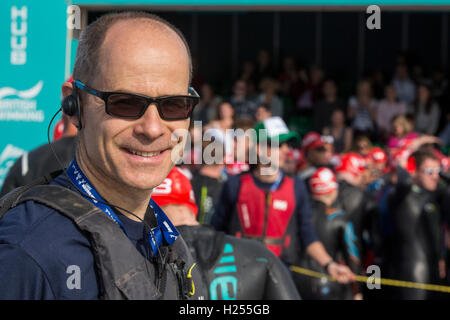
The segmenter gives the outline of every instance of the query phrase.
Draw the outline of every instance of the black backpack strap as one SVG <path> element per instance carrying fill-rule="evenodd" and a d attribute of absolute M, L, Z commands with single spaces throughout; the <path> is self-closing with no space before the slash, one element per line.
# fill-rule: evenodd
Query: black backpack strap
<path fill-rule="evenodd" d="M 5 195 L 0 199 L 0 220 L 6 212 L 17 205 L 21 198 L 23 194 L 32 188 L 39 185 L 47 185 L 64 171 L 62 170 L 56 171 L 36 179 L 25 186 L 19 187 L 11 191 Z"/>
<path fill-rule="evenodd" d="M 101 212 L 101 210 L 87 200 L 82 197 L 77 193 L 64 187 L 56 185 L 37 185 L 22 193 L 21 197 L 15 201 L 14 206 L 28 201 L 33 201 L 44 205 L 64 214 L 73 220 L 76 224 L 83 219 L 84 216 L 90 215 L 95 212 L 96 213 Z"/>
<path fill-rule="evenodd" d="M 13 204 L 17 205 L 29 201 L 39 203 L 57 211 L 73 221 L 82 233 L 87 236 L 91 244 L 99 283 L 100 295 L 102 299 L 158 299 L 162 296 L 153 282 L 155 278 L 154 266 L 139 253 L 117 224 L 113 221 L 96 206 L 76 192 L 58 185 L 37 185 L 22 193 L 21 197 Z"/>

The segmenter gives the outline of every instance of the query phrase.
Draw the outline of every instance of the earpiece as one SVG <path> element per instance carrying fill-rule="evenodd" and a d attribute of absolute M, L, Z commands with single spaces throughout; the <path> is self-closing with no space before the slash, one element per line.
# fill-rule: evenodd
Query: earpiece
<path fill-rule="evenodd" d="M 72 94 L 68 96 L 63 99 L 61 105 L 61 109 L 63 113 L 69 116 L 77 116 L 79 125 L 77 127 L 80 131 L 82 127 L 81 118 L 80 106 L 76 88 L 75 86 Z"/>
<path fill-rule="evenodd" d="M 76 97 L 72 95 L 70 95 L 63 99 L 61 106 L 62 112 L 69 116 L 73 116 L 77 114 L 78 112 L 78 102 Z"/>

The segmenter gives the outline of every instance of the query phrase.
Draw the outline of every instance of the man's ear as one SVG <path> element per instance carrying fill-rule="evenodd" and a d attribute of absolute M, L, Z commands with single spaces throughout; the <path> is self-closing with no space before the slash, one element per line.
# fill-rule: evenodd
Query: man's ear
<path fill-rule="evenodd" d="M 63 99 L 66 97 L 71 95 L 73 91 L 73 83 L 69 81 L 65 81 L 67 82 L 64 82 L 61 88 L 61 92 Z"/>

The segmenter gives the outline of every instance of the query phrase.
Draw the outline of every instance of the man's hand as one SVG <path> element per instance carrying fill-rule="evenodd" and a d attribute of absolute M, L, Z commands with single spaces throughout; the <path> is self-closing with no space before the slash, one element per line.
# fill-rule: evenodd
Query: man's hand
<path fill-rule="evenodd" d="M 338 264 L 339 263 L 333 262 L 328 265 L 327 270 L 328 274 L 333 277 L 337 280 L 337 282 L 346 284 L 355 280 L 355 275 L 347 266 Z"/>

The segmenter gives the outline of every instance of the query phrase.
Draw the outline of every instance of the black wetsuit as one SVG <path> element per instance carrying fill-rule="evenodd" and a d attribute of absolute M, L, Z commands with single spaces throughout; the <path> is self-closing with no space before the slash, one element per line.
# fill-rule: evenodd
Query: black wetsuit
<path fill-rule="evenodd" d="M 356 237 L 354 233 L 352 222 L 347 221 L 345 213 L 339 209 L 328 210 L 323 202 L 312 200 L 312 222 L 318 237 L 334 261 L 341 262 L 345 262 L 355 273 L 359 273 L 359 264 L 358 253 L 355 241 Z M 321 300 L 330 299 L 352 299 L 353 294 L 351 285 L 328 281 L 326 278 L 316 278 L 294 273 L 294 279 L 300 294 L 303 299 L 317 299 Z M 312 258 L 305 254 L 303 258 L 300 266 L 321 273 L 327 272 Z"/>
<path fill-rule="evenodd" d="M 191 182 L 195 197 L 196 203 L 199 209 L 197 217 L 198 221 L 203 224 L 209 224 L 216 210 L 222 189 L 224 181 L 223 179 L 218 179 L 207 176 L 197 172 L 194 176 Z"/>
<path fill-rule="evenodd" d="M 288 270 L 279 259 L 261 244 L 254 240 L 236 238 L 217 231 L 208 226 L 177 226 L 191 251 L 194 259 L 199 264 L 194 268 L 199 268 L 204 281 L 209 290 L 209 299 L 214 300 L 298 300 L 300 297 Z"/>
<path fill-rule="evenodd" d="M 342 208 L 345 212 L 347 219 L 353 223 L 355 232 L 357 238 L 357 246 L 361 255 L 360 258 L 362 262 L 368 250 L 373 250 L 377 256 L 379 255 L 381 241 L 378 204 L 369 194 L 360 188 L 352 185 L 344 181 L 339 181 L 339 189 L 338 198 L 336 202 L 337 207 Z"/>
<path fill-rule="evenodd" d="M 390 233 L 384 238 L 385 258 L 383 269 L 385 276 L 395 279 L 417 282 L 440 284 L 438 262 L 443 254 L 442 229 L 442 219 L 438 196 L 438 192 L 429 192 L 415 185 L 405 185 L 401 184 L 391 189 L 387 199 L 387 207 L 390 226 Z M 433 292 L 424 290 L 405 288 L 390 288 L 387 293 L 394 299 L 431 299 L 437 297 Z"/>

